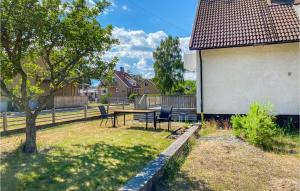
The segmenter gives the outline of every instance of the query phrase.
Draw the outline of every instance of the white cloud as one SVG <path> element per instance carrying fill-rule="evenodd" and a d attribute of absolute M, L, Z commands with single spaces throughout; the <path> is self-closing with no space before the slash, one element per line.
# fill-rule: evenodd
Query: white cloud
<path fill-rule="evenodd" d="M 154 77 L 154 73 L 152 72 L 149 72 L 145 73 L 143 77 L 147 79 L 152 79 Z"/>
<path fill-rule="evenodd" d="M 116 0 L 108 0 L 109 3 L 110 1 L 110 6 L 104 10 L 103 14 L 105 15 L 109 14 L 109 13 L 114 11 L 116 7 L 117 8 L 118 7 L 115 1 Z"/>
<path fill-rule="evenodd" d="M 91 8 L 92 6 L 93 8 L 96 4 L 94 0 L 86 0 L 86 6 Z M 71 3 L 71 1 L 69 0 L 62 0 L 61 3 L 63 4 L 64 3 Z M 60 4 L 60 8 L 62 8 L 62 5 L 61 6 Z M 69 10 L 68 10 L 66 11 L 71 11 Z M 41 3 L 41 0 L 40 1 Z"/>
<path fill-rule="evenodd" d="M 128 9 L 127 5 L 123 5 L 121 8 L 125 11 L 129 10 Z"/>
<path fill-rule="evenodd" d="M 86 0 L 86 5 L 89 7 L 93 7 L 97 4 L 92 0 Z"/>
<path fill-rule="evenodd" d="M 123 28 L 115 27 L 113 31 L 113 37 L 119 40 L 120 43 L 112 48 L 112 50 L 105 54 L 105 59 L 110 59 L 116 56 L 120 58 L 120 62 L 119 62 L 118 66 L 122 66 L 126 68 L 130 68 L 131 72 L 141 74 L 145 77 L 150 78 L 154 76 L 153 62 L 153 58 L 152 53 L 155 49 L 155 48 L 159 46 L 161 40 L 167 37 L 167 34 L 163 31 L 159 31 L 151 33 L 147 33 L 142 30 L 128 30 Z M 183 52 L 188 51 L 189 37 L 180 38 L 180 47 Z"/>
<path fill-rule="evenodd" d="M 180 47 L 182 51 L 183 55 L 185 53 L 189 53 L 190 52 L 189 47 L 189 45 L 190 37 L 182 37 L 184 38 L 180 38 Z"/>
<path fill-rule="evenodd" d="M 146 59 L 145 58 L 141 58 L 137 64 L 137 69 L 144 69 L 147 63 L 146 64 Z"/>
<path fill-rule="evenodd" d="M 154 33 L 145 33 L 144 31 L 140 30 L 127 30 L 123 28 L 120 28 L 116 27 L 113 31 L 113 38 L 119 39 L 120 44 L 114 47 L 113 47 L 111 51 L 106 55 L 106 57 L 111 58 L 115 56 L 122 57 L 141 59 L 142 58 L 148 59 L 152 59 L 152 52 L 154 48 L 158 46 L 161 40 L 167 36 L 163 31 L 159 31 Z"/>
<path fill-rule="evenodd" d="M 131 65 L 126 63 L 124 65 L 125 71 L 131 70 Z"/>

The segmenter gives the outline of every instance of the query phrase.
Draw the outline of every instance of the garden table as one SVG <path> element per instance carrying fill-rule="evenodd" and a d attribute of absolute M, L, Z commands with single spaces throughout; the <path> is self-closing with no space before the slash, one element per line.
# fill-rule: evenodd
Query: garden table
<path fill-rule="evenodd" d="M 128 114 L 145 114 L 146 118 L 146 130 L 148 127 L 148 116 L 149 114 L 153 114 L 154 120 L 154 127 L 156 131 L 156 122 L 155 118 L 156 114 L 156 110 L 152 110 L 146 109 L 144 110 L 115 110 L 114 112 L 114 116 L 113 127 L 116 127 L 116 119 L 117 115 L 124 114 L 124 126 L 125 124 L 125 115 Z"/>

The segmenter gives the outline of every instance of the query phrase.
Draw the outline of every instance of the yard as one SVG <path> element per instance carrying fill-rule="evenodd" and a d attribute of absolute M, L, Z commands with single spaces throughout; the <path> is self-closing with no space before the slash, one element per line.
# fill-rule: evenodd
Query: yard
<path fill-rule="evenodd" d="M 122 185 L 144 167 L 149 161 L 153 159 L 162 151 L 169 146 L 172 140 L 167 138 L 170 133 L 164 130 L 159 130 L 155 131 L 151 129 L 145 130 L 144 124 L 133 124 L 123 127 L 114 128 L 106 127 L 99 127 L 99 120 L 74 123 L 55 127 L 38 131 L 37 136 L 37 141 L 39 152 L 33 155 L 22 154 L 19 147 L 24 140 L 24 134 L 17 135 L 6 137 L 1 137 L 1 191 L 22 190 L 115 190 Z"/>
<path fill-rule="evenodd" d="M 281 144 L 275 145 L 275 150 L 271 152 L 264 151 L 245 142 L 233 136 L 231 130 L 219 130 L 212 128 L 207 128 L 200 131 L 200 136 L 180 170 L 175 176 L 176 177 L 162 183 L 157 190 L 250 190 L 300 190 L 299 158 L 300 148 L 299 135 L 295 134 L 277 139 Z"/>

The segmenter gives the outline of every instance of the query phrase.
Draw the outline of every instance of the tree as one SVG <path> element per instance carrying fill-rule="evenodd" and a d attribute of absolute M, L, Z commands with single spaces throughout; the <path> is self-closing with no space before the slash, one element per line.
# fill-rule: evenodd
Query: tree
<path fill-rule="evenodd" d="M 62 4 L 60 0 L 3 0 L 0 2 L 1 30 L 0 62 L 1 70 L 0 86 L 3 94 L 8 97 L 25 112 L 26 118 L 26 140 L 23 147 L 23 151 L 27 153 L 32 153 L 37 151 L 36 142 L 36 126 L 35 124 L 38 113 L 46 106 L 48 100 L 52 98 L 55 92 L 66 84 L 77 83 L 84 79 L 90 78 L 101 79 L 112 74 L 117 58 L 107 61 L 102 59 L 104 53 L 110 49 L 112 45 L 118 42 L 111 37 L 112 31 L 112 26 L 110 25 L 105 28 L 101 27 L 96 18 L 110 4 L 106 1 L 100 1 L 93 7 L 87 7 L 85 0 L 76 0 Z M 33 100 L 38 103 L 36 107 L 32 108 L 30 104 Z M 47 92 L 43 85 L 46 80 L 48 83 Z"/>
<path fill-rule="evenodd" d="M 139 74 L 137 74 L 133 76 L 134 78 L 137 82 L 141 82 L 143 80 L 143 76 Z"/>
<path fill-rule="evenodd" d="M 192 80 L 186 80 L 184 81 L 179 83 L 175 86 L 173 87 L 172 92 L 176 94 L 187 95 L 195 95 L 196 93 L 196 82 Z"/>
<path fill-rule="evenodd" d="M 155 74 L 154 81 L 163 94 L 170 93 L 168 94 L 172 93 L 172 88 L 176 86 L 179 83 L 183 81 L 183 75 L 184 69 L 183 64 L 180 47 L 179 46 L 180 44 L 178 36 L 174 38 L 170 36 L 165 39 L 161 41 L 160 46 L 153 52 L 154 62 L 154 68 Z"/>

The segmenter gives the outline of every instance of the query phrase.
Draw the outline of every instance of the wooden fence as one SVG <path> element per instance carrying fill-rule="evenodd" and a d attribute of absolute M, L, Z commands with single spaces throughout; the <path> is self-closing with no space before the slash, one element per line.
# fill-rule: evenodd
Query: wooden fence
<path fill-rule="evenodd" d="M 130 102 L 129 98 L 125 97 L 109 97 L 108 99 L 108 103 L 111 104 L 129 104 Z"/>
<path fill-rule="evenodd" d="M 86 96 L 55 96 L 54 99 L 54 107 L 56 108 L 60 108 L 75 107 L 84 106 L 88 104 L 88 97 Z"/>
<path fill-rule="evenodd" d="M 169 96 L 162 96 L 164 95 L 158 96 L 153 96 L 145 95 L 136 97 L 134 102 L 135 108 L 144 109 L 161 106 L 172 106 L 173 108 L 184 109 L 195 109 L 196 107 L 196 96 L 192 95 Z"/>
<path fill-rule="evenodd" d="M 99 116 L 100 114 L 99 110 L 97 106 L 92 107 L 84 106 L 85 107 L 80 107 L 60 109 L 45 110 L 41 112 L 38 116 L 36 121 L 36 125 L 39 126 L 59 124 L 63 122 L 69 122 L 78 120 L 82 120 Z M 1 131 L 7 131 L 25 128 L 25 120 L 26 120 L 24 112 L 5 112 L 0 114 L 0 125 Z M 134 105 L 124 104 L 119 104 L 117 105 L 106 105 L 108 112 L 113 112 L 114 110 L 125 109 L 132 109 Z"/>

